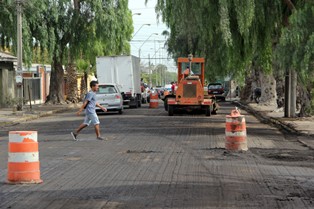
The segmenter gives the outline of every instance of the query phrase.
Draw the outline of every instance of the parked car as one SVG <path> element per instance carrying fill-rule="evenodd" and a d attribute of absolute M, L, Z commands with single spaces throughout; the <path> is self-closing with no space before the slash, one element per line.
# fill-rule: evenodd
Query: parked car
<path fill-rule="evenodd" d="M 222 99 L 220 100 L 225 101 L 225 91 L 223 85 L 220 83 L 212 83 L 208 84 L 208 93 L 209 95 L 213 95 L 218 99 Z"/>
<path fill-rule="evenodd" d="M 123 98 L 119 89 L 117 85 L 115 84 L 99 84 L 99 88 L 97 92 L 96 91 L 96 96 L 98 103 L 106 108 L 107 108 L 108 112 L 111 111 L 118 111 L 119 115 L 123 113 Z M 100 112 L 102 111 L 100 108 L 96 107 L 96 112 Z"/>

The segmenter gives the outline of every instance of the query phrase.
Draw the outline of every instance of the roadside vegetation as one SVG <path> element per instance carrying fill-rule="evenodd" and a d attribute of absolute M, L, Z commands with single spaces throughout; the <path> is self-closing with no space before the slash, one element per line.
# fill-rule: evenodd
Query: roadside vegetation
<path fill-rule="evenodd" d="M 251 0 L 235 0 L 199 1 L 195 3 L 188 0 L 158 0 L 156 7 L 157 16 L 162 16 L 163 21 L 167 24 L 170 30 L 165 32 L 168 36 L 167 45 L 170 53 L 175 59 L 180 56 L 186 56 L 191 53 L 197 57 L 206 57 L 206 75 L 208 82 L 229 77 L 238 82 L 242 87 L 241 97 L 243 101 L 249 101 L 254 88 L 259 87 L 263 91 L 259 103 L 274 106 L 274 108 L 283 106 L 284 95 L 285 81 L 285 75 L 288 71 L 293 81 L 297 79 L 296 91 L 296 102 L 301 116 L 313 115 L 314 111 L 314 14 L 314 2 L 303 0 L 275 0 L 271 1 Z"/>
<path fill-rule="evenodd" d="M 65 0 L 51 0 L 47 1 L 37 0 L 22 1 L 23 13 L 23 60 L 30 65 L 35 60 L 46 64 L 50 63 L 52 67 L 50 89 L 47 103 L 64 103 L 64 97 L 62 93 L 62 81 L 64 77 L 64 65 L 67 72 L 69 84 L 69 92 L 67 92 L 67 99 L 71 102 L 75 102 L 79 96 L 75 85 L 76 76 L 78 71 L 85 73 L 91 70 L 88 66 L 95 66 L 95 56 L 130 54 L 130 42 L 133 31 L 132 13 L 128 8 L 128 0 Z M 0 50 L 8 51 L 16 54 L 16 0 L 4 0 L 0 2 Z"/>

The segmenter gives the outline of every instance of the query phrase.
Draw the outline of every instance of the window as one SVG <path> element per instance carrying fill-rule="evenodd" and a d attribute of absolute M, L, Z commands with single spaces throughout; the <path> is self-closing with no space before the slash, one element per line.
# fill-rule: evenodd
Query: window
<path fill-rule="evenodd" d="M 100 94 L 113 94 L 117 93 L 117 92 L 116 88 L 112 85 L 99 85 L 99 89 L 97 93 Z"/>
<path fill-rule="evenodd" d="M 202 71 L 202 70 L 201 66 L 202 67 L 201 63 L 191 63 L 192 67 L 191 75 L 201 75 Z M 183 74 L 186 69 L 186 68 L 190 66 L 190 63 L 182 63 L 181 68 L 181 73 Z"/>

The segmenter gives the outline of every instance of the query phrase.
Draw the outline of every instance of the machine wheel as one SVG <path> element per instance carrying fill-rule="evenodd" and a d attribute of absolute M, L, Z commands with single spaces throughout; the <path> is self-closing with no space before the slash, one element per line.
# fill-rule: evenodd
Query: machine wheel
<path fill-rule="evenodd" d="M 205 111 L 205 115 L 207 116 L 211 116 L 211 108 L 212 110 L 211 106 L 206 106 Z"/>
<path fill-rule="evenodd" d="M 164 105 L 165 111 L 168 111 L 168 99 L 166 97 L 164 100 Z"/>
<path fill-rule="evenodd" d="M 174 106 L 170 105 L 169 107 L 168 105 L 168 114 L 169 116 L 173 116 L 174 114 Z"/>
<path fill-rule="evenodd" d="M 138 100 L 138 105 L 139 109 L 141 106 L 141 102 L 142 101 Z"/>
<path fill-rule="evenodd" d="M 131 104 L 131 103 L 130 101 L 129 107 L 132 108 L 138 108 L 139 107 L 139 103 L 138 98 L 135 98 L 135 101 L 131 102 L 135 104 Z"/>

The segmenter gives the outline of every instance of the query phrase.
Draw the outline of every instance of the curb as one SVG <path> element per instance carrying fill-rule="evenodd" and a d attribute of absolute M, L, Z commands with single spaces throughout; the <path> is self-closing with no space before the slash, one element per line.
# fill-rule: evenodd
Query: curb
<path fill-rule="evenodd" d="M 34 120 L 38 119 L 42 117 L 46 117 L 59 113 L 65 112 L 69 110 L 75 109 L 77 108 L 77 104 L 74 104 L 67 107 L 62 108 L 54 110 L 44 111 L 46 112 L 41 112 L 35 115 L 31 115 L 22 117 L 21 119 L 17 119 L 12 121 L 6 122 L 0 122 L 0 127 L 5 127 L 15 125 L 20 123 Z"/>
<path fill-rule="evenodd" d="M 270 124 L 275 127 L 279 129 L 281 132 L 286 133 L 294 134 L 294 135 L 306 137 L 314 137 L 314 135 L 312 134 L 307 134 L 303 133 L 295 128 L 294 126 L 288 123 L 283 122 L 276 118 L 265 116 L 265 115 L 249 106 L 237 101 L 234 101 L 231 103 L 250 113 L 263 123 Z M 314 145 L 313 147 L 312 144 L 308 143 L 307 144 L 305 140 L 298 139 L 297 137 L 297 141 L 301 143 L 307 147 L 311 149 L 314 149 Z"/>

